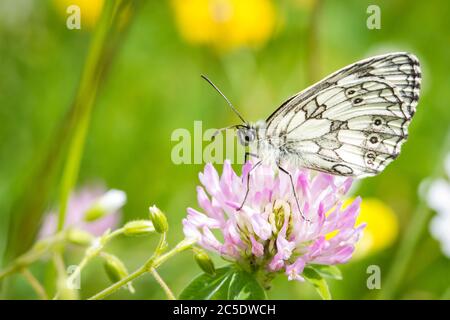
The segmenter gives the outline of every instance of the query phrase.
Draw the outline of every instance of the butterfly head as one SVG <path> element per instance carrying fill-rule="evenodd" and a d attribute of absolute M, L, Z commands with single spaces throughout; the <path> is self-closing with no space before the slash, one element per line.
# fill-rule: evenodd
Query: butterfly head
<path fill-rule="evenodd" d="M 237 134 L 240 144 L 244 146 L 247 146 L 253 142 L 256 138 L 256 129 L 253 125 L 247 124 L 243 125 L 239 125 L 235 127 L 237 127 Z"/>
<path fill-rule="evenodd" d="M 225 99 L 227 103 L 233 111 L 241 120 L 244 124 L 235 125 L 219 129 L 213 134 L 212 139 L 218 134 L 222 131 L 228 129 L 237 129 L 237 134 L 240 144 L 244 146 L 249 146 L 256 138 L 257 134 L 257 130 L 256 126 L 248 123 L 228 99 L 211 80 L 209 80 L 205 75 L 200 76 L 205 80 Z"/>

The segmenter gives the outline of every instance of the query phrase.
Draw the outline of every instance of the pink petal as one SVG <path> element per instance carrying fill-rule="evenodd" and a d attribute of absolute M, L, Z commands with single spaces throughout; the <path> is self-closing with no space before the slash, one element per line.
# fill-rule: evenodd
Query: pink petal
<path fill-rule="evenodd" d="M 260 213 L 254 213 L 250 218 L 250 222 L 255 233 L 259 237 L 263 240 L 266 240 L 271 236 L 272 232 L 272 227 L 269 222 L 265 219 L 264 219 L 262 214 Z"/>
<path fill-rule="evenodd" d="M 281 253 L 277 253 L 273 258 L 269 264 L 268 266 L 269 270 L 273 271 L 277 271 L 281 269 L 284 265 L 284 260 Z"/>
<path fill-rule="evenodd" d="M 208 192 L 208 193 L 212 195 L 216 195 L 220 192 L 219 177 L 218 173 L 217 172 L 211 163 L 207 163 L 205 167 L 204 172 L 199 174 L 199 178 L 201 182 L 204 186 Z"/>
<path fill-rule="evenodd" d="M 304 279 L 301 275 L 303 271 L 305 266 L 305 262 L 303 258 L 299 257 L 293 264 L 286 266 L 286 273 L 288 276 L 288 278 L 291 282 L 291 280 L 304 281 Z"/>
<path fill-rule="evenodd" d="M 217 220 L 210 218 L 204 214 L 192 208 L 188 208 L 187 210 L 188 214 L 188 218 L 187 219 L 194 225 L 200 228 L 204 227 L 205 226 L 212 228 L 219 228 L 221 224 Z"/>
<path fill-rule="evenodd" d="M 295 243 L 293 242 L 288 241 L 282 233 L 283 232 L 280 232 L 277 238 L 276 244 L 277 246 L 278 253 L 280 253 L 283 260 L 289 259 L 295 246 Z"/>
<path fill-rule="evenodd" d="M 263 256 L 264 254 L 264 246 L 260 243 L 251 235 L 250 234 L 250 238 L 252 245 L 252 254 L 256 256 L 257 257 Z"/>

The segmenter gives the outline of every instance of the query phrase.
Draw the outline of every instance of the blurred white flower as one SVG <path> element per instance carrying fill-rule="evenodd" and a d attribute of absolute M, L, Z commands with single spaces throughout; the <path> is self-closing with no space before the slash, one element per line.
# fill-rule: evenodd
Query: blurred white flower
<path fill-rule="evenodd" d="M 108 191 L 92 203 L 88 209 L 84 213 L 84 220 L 89 222 L 94 221 L 103 217 L 120 209 L 126 202 L 126 194 L 122 191 L 113 189 Z"/>
<path fill-rule="evenodd" d="M 430 231 L 434 238 L 438 240 L 440 243 L 442 251 L 449 259 L 450 257 L 450 215 L 447 211 L 447 214 L 442 214 L 438 213 L 432 220 L 430 224 Z"/>
<path fill-rule="evenodd" d="M 112 212 L 116 211 L 122 207 L 126 202 L 127 198 L 125 192 L 124 192 L 120 190 L 112 189 L 107 192 L 98 200 L 97 205 L 104 209 L 107 212 Z"/>
<path fill-rule="evenodd" d="M 450 177 L 450 152 L 446 157 L 445 161 L 444 162 L 444 166 L 447 176 Z"/>
<path fill-rule="evenodd" d="M 430 182 L 429 189 L 427 195 L 427 202 L 430 208 L 431 208 L 439 213 L 444 212 L 450 213 L 450 184 L 446 179 L 440 178 Z"/>
<path fill-rule="evenodd" d="M 442 251 L 446 256 L 450 258 L 450 186 L 450 182 L 448 179 L 440 178 L 430 182 L 426 198 L 429 207 L 436 211 L 436 215 L 432 219 L 429 226 L 431 235 L 440 242 Z M 450 154 L 448 154 L 445 160 L 444 165 L 446 171 L 447 177 L 450 177 Z"/>
<path fill-rule="evenodd" d="M 89 186 L 81 189 L 73 193 L 69 200 L 66 219 L 65 228 L 70 227 L 75 227 L 79 229 L 84 230 L 94 235 L 98 236 L 102 234 L 108 229 L 114 229 L 119 223 L 121 213 L 120 210 L 126 202 L 126 194 L 122 191 L 113 189 L 108 191 L 102 187 L 97 186 L 95 187 Z M 42 238 L 56 233 L 57 219 L 57 211 L 52 211 L 45 216 L 43 224 L 38 237 Z"/>

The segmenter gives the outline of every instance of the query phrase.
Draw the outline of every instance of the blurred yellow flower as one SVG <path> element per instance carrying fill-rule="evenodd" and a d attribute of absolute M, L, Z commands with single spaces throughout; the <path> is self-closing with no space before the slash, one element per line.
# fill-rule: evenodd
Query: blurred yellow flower
<path fill-rule="evenodd" d="M 81 18 L 81 29 L 93 29 L 100 17 L 104 2 L 104 0 L 53 0 L 54 3 L 58 11 L 65 19 L 68 15 L 66 11 L 68 7 L 72 5 L 76 5 L 80 8 Z"/>
<path fill-rule="evenodd" d="M 386 204 L 379 199 L 371 198 L 367 198 L 362 200 L 360 214 L 359 214 L 356 225 L 358 225 L 365 222 L 367 225 L 363 232 L 363 237 L 357 244 L 355 253 L 355 257 L 362 257 L 389 247 L 396 239 L 398 235 L 398 220 L 393 210 Z"/>
<path fill-rule="evenodd" d="M 184 39 L 193 44 L 199 44 L 211 46 L 219 51 L 227 51 L 244 46 L 258 46 L 264 44 L 273 33 L 275 26 L 275 9 L 272 1 L 268 0 L 172 0 L 172 5 L 178 29 Z"/>
<path fill-rule="evenodd" d="M 306 10 L 311 10 L 314 6 L 315 5 L 317 0 L 293 0 L 294 5 L 298 7 L 299 8 Z"/>

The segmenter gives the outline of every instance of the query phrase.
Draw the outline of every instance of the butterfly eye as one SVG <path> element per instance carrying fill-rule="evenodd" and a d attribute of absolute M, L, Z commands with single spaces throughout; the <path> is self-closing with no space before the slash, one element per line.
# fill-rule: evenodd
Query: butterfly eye
<path fill-rule="evenodd" d="M 251 129 L 243 128 L 245 129 L 240 129 L 238 132 L 239 139 L 241 144 L 245 146 L 247 146 L 250 142 L 254 140 L 255 136 L 255 132 Z"/>
<path fill-rule="evenodd" d="M 250 130 L 245 134 L 244 138 L 247 143 L 254 140 L 254 131 Z"/>

